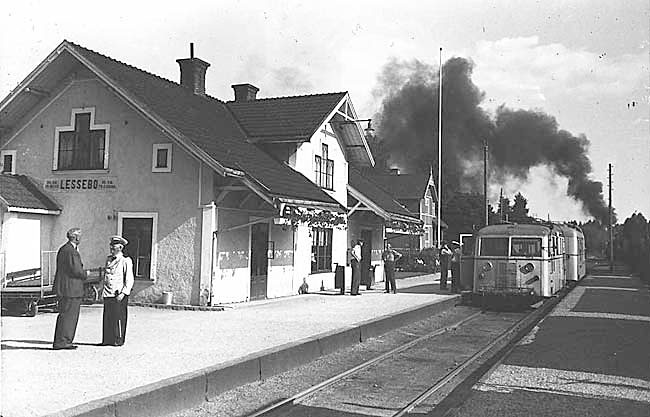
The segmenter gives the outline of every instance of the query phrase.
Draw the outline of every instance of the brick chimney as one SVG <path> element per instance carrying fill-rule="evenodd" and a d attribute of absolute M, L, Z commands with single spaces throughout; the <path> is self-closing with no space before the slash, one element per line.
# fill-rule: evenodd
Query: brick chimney
<path fill-rule="evenodd" d="M 253 85 L 245 83 L 247 84 L 235 84 L 230 86 L 234 89 L 235 101 L 237 102 L 252 101 L 256 100 L 256 95 L 259 89 Z"/>
<path fill-rule="evenodd" d="M 200 59 L 194 57 L 194 47 L 193 43 L 190 43 L 190 58 L 176 60 L 180 67 L 181 76 L 180 83 L 183 86 L 190 89 L 194 94 L 201 95 L 205 95 L 205 73 L 210 64 Z"/>

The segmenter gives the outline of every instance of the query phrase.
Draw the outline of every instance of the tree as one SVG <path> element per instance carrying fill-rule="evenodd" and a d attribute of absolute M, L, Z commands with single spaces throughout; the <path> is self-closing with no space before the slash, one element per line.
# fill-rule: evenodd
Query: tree
<path fill-rule="evenodd" d="M 510 208 L 510 216 L 509 221 L 519 223 L 525 223 L 531 219 L 528 215 L 529 210 L 527 207 L 527 199 L 519 192 L 515 195 L 513 204 Z"/>
<path fill-rule="evenodd" d="M 601 257 L 606 255 L 606 250 L 608 243 L 609 236 L 605 226 L 595 220 L 590 220 L 582 225 L 582 229 L 585 237 L 585 243 L 587 254 L 590 256 Z"/>
<path fill-rule="evenodd" d="M 446 232 L 447 240 L 457 240 L 460 233 L 470 233 L 484 226 L 485 219 L 484 214 L 484 199 L 482 194 L 476 194 L 456 193 L 443 200 L 441 211 L 442 218 L 448 226 L 448 230 Z M 488 206 L 488 216 L 492 219 L 495 217 L 491 206 Z"/>

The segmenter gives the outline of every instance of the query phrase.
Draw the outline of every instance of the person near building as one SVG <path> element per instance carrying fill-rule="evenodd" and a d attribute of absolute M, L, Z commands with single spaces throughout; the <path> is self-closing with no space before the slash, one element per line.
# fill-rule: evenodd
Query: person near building
<path fill-rule="evenodd" d="M 352 280 L 351 283 L 351 295 L 360 295 L 359 291 L 360 279 L 361 269 L 360 271 L 361 253 L 361 240 L 354 241 L 354 240 L 350 243 L 352 244 L 351 253 Z"/>
<path fill-rule="evenodd" d="M 447 242 L 443 242 L 439 252 L 440 266 L 440 290 L 446 290 L 447 288 L 448 272 L 450 264 L 451 257 L 453 253 Z"/>
<path fill-rule="evenodd" d="M 78 249 L 81 238 L 81 228 L 73 228 L 67 231 L 68 242 L 61 246 L 57 253 L 55 278 L 53 286 L 58 302 L 58 313 L 53 344 L 53 350 L 70 349 L 75 349 L 78 347 L 73 344 L 80 311 L 80 307 L 84 292 L 84 283 L 87 278 L 87 273 L 83 268 L 83 264 Z"/>
<path fill-rule="evenodd" d="M 104 304 L 103 315 L 102 345 L 115 346 L 123 346 L 125 339 L 128 313 L 127 309 L 128 305 L 128 299 L 134 283 L 133 267 L 131 258 L 124 256 L 123 251 L 124 246 L 128 244 L 127 240 L 120 236 L 112 236 L 110 239 L 110 254 L 107 258 L 104 276 L 103 299 Z"/>
<path fill-rule="evenodd" d="M 460 273 L 461 251 L 461 244 L 456 241 L 452 241 L 453 246 L 451 260 L 450 259 L 452 276 L 451 289 L 451 293 L 460 293 Z"/>
<path fill-rule="evenodd" d="M 390 243 L 386 243 L 386 248 L 382 254 L 382 259 L 384 263 L 385 279 L 385 293 L 389 293 L 392 286 L 392 292 L 396 295 L 395 268 L 395 263 L 402 255 L 398 252 L 393 249 L 392 248 Z"/>

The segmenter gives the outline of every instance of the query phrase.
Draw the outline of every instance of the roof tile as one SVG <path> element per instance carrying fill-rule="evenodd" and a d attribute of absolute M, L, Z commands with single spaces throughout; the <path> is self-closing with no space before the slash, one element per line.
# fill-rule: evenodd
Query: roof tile
<path fill-rule="evenodd" d="M 335 106 L 344 98 L 347 92 L 333 93 L 259 99 L 248 101 L 232 101 L 225 103 L 251 139 L 258 141 L 280 141 L 285 140 L 308 141 L 320 125 L 325 121 L 325 117 L 334 110 Z"/>
<path fill-rule="evenodd" d="M 303 175 L 273 158 L 247 140 L 246 135 L 223 102 L 208 96 L 199 96 L 178 84 L 146 72 L 72 43 L 68 42 L 71 47 L 117 84 L 125 89 L 150 110 L 170 124 L 222 165 L 230 168 L 242 170 L 266 187 L 274 195 L 305 199 L 319 202 L 336 203 L 336 201 Z"/>
<path fill-rule="evenodd" d="M 44 190 L 40 186 L 36 181 L 25 175 L 18 175 L 2 174 L 0 177 L 0 197 L 7 203 L 9 207 L 18 208 L 47 210 L 56 211 L 61 209 L 58 203 Z"/>

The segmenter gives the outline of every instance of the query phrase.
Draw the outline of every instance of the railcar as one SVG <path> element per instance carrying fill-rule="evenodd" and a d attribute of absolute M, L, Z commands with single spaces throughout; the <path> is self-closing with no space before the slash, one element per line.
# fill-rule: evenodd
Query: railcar
<path fill-rule="evenodd" d="M 584 240 L 584 235 L 581 229 L 577 226 L 569 224 L 559 224 L 558 226 L 562 231 L 564 238 L 566 251 L 565 256 L 565 277 L 568 284 L 574 285 L 586 275 L 586 252 Z"/>
<path fill-rule="evenodd" d="M 487 226 L 479 230 L 475 236 L 473 276 L 473 295 L 484 303 L 491 300 L 505 300 L 520 304 L 529 305 L 544 297 L 550 297 L 561 289 L 565 284 L 565 240 L 561 229 L 554 223 L 542 223 L 538 224 L 500 224 Z"/>

